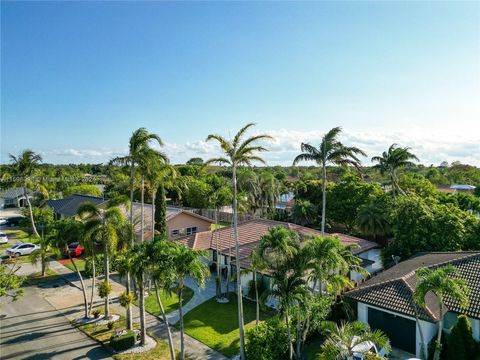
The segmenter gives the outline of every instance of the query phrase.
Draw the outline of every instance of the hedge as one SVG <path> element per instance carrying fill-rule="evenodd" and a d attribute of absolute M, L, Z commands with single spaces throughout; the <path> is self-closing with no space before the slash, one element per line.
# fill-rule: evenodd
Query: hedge
<path fill-rule="evenodd" d="M 128 330 L 124 335 L 113 337 L 110 340 L 110 345 L 114 350 L 118 352 L 121 351 L 128 349 L 134 346 L 136 340 L 136 336 L 133 330 Z"/>

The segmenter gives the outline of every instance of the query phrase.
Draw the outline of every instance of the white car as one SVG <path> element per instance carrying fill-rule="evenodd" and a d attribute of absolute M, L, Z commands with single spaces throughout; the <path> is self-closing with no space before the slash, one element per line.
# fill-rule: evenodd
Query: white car
<path fill-rule="evenodd" d="M 18 256 L 31 254 L 34 251 L 40 249 L 40 246 L 30 243 L 19 243 L 6 250 L 6 255 L 11 256 Z"/>
<path fill-rule="evenodd" d="M 0 225 L 2 225 L 6 224 L 7 221 L 5 217 L 0 217 Z"/>
<path fill-rule="evenodd" d="M 0 232 L 0 244 L 4 244 L 8 243 L 8 239 L 7 234 L 6 234 L 2 232 Z"/>

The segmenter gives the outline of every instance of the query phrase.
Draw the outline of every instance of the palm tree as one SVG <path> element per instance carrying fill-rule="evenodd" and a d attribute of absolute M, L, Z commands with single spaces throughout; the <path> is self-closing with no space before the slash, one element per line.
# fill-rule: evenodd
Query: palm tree
<path fill-rule="evenodd" d="M 208 160 L 206 164 L 216 163 L 222 165 L 226 165 L 232 168 L 233 194 L 233 214 L 235 249 L 236 259 L 239 259 L 238 229 L 237 188 L 237 167 L 244 165 L 250 166 L 253 161 L 257 161 L 261 163 L 266 163 L 257 153 L 266 151 L 266 148 L 258 144 L 257 142 L 272 138 L 264 134 L 254 136 L 244 139 L 246 132 L 255 124 L 249 123 L 238 131 L 233 140 L 229 141 L 217 134 L 210 134 L 205 141 L 216 140 L 224 153 L 224 157 L 219 157 Z M 241 360 L 245 360 L 244 322 L 243 315 L 242 293 L 240 267 L 236 266 L 237 276 L 238 315 L 239 321 L 240 345 L 240 356 Z"/>
<path fill-rule="evenodd" d="M 411 148 L 407 147 L 399 147 L 395 143 L 390 146 L 388 150 L 383 152 L 381 156 L 376 156 L 372 157 L 371 161 L 378 163 L 372 167 L 378 169 L 382 175 L 387 173 L 390 178 L 392 190 L 394 197 L 398 191 L 402 194 L 406 194 L 400 187 L 398 181 L 397 173 L 397 169 L 407 166 L 413 166 L 414 164 L 412 160 L 420 161 L 419 160 L 416 155 L 411 152 Z"/>
<path fill-rule="evenodd" d="M 464 279 L 458 278 L 458 270 L 454 267 L 450 265 L 435 269 L 421 268 L 416 271 L 417 279 L 417 285 L 413 294 L 414 302 L 425 309 L 425 298 L 428 293 L 433 293 L 437 299 L 439 310 L 439 320 L 436 344 L 433 360 L 439 360 L 441 348 L 441 339 L 443 328 L 444 304 L 445 299 L 459 303 L 461 307 L 467 307 L 469 302 L 468 294 L 469 290 L 467 283 Z M 424 349 L 424 354 L 426 354 L 425 347 L 425 343 L 422 341 Z"/>
<path fill-rule="evenodd" d="M 181 245 L 177 245 L 173 247 L 172 255 L 173 259 L 173 269 L 177 283 L 177 290 L 179 301 L 180 332 L 181 336 L 180 360 L 185 360 L 184 328 L 183 313 L 183 293 L 185 286 L 185 281 L 187 277 L 192 278 L 199 286 L 203 287 L 209 274 L 209 270 L 207 265 L 203 261 L 206 252 L 194 250 L 186 246 Z"/>
<path fill-rule="evenodd" d="M 293 165 L 297 164 L 301 161 L 315 161 L 318 165 L 322 166 L 322 213 L 321 232 L 325 234 L 326 206 L 326 167 L 330 164 L 338 166 L 346 166 L 350 165 L 359 168 L 360 166 L 360 161 L 357 155 L 367 156 L 361 149 L 354 147 L 349 147 L 342 144 L 338 139 L 338 137 L 342 131 L 341 127 L 335 127 L 323 136 L 322 141 L 318 148 L 318 149 L 307 143 L 301 143 L 301 149 L 302 153 L 297 156 L 293 161 Z"/>
<path fill-rule="evenodd" d="M 309 200 L 296 199 L 293 207 L 291 213 L 292 220 L 297 224 L 304 226 L 311 224 L 314 222 L 317 210 L 313 204 Z"/>
<path fill-rule="evenodd" d="M 130 182 L 129 186 L 130 190 L 130 203 L 133 204 L 134 191 L 134 184 L 136 167 L 145 160 L 146 153 L 151 153 L 152 149 L 150 144 L 152 141 L 158 143 L 159 147 L 163 145 L 161 138 L 156 134 L 149 133 L 146 128 L 142 127 L 133 132 L 133 133 L 129 140 L 129 152 L 127 156 L 115 158 L 109 163 L 128 166 L 130 171 Z M 131 307 L 127 308 L 127 324 L 133 325 Z M 126 290 L 128 295 L 130 292 L 130 285 L 131 281 L 129 272 L 126 273 Z M 134 221 L 133 214 L 133 205 L 130 208 L 130 222 L 132 226 Z M 133 246 L 135 233 L 132 233 L 131 244 Z"/>
<path fill-rule="evenodd" d="M 356 220 L 356 224 L 358 228 L 363 234 L 369 236 L 373 236 L 375 240 L 377 236 L 384 236 L 390 233 L 390 225 L 389 221 L 388 216 L 385 212 L 385 210 L 380 207 L 374 202 L 372 201 L 360 207 L 358 211 Z"/>
<path fill-rule="evenodd" d="M 329 359 L 350 359 L 356 353 L 361 353 L 364 355 L 369 352 L 370 349 L 366 350 L 360 344 L 367 342 L 371 342 L 378 348 L 382 348 L 389 352 L 391 351 L 388 338 L 384 333 L 379 330 L 370 330 L 367 325 L 357 321 L 356 322 L 348 323 L 343 322 L 339 325 L 329 321 L 324 324 L 328 336 L 322 346 L 321 351 L 322 358 Z"/>
<path fill-rule="evenodd" d="M 41 276 L 44 277 L 46 270 L 50 268 L 49 257 L 52 253 L 59 254 L 58 249 L 52 246 L 52 242 L 50 237 L 46 236 L 42 236 L 39 243 L 40 249 L 34 251 L 30 254 L 29 259 L 34 266 L 40 263 L 41 267 Z"/>
<path fill-rule="evenodd" d="M 19 184 L 23 189 L 24 196 L 29 210 L 29 216 L 33 234 L 37 237 L 40 237 L 35 225 L 31 203 L 28 195 L 27 188 L 32 181 L 32 176 L 38 164 L 42 161 L 42 157 L 31 150 L 25 150 L 17 157 L 11 154 L 9 155 L 12 165 L 13 174 L 13 178 L 18 179 L 14 182 Z"/>
<path fill-rule="evenodd" d="M 110 266 L 109 262 L 111 254 L 115 252 L 118 240 L 118 230 L 121 226 L 124 220 L 123 214 L 118 207 L 119 204 L 128 202 L 128 199 L 120 197 L 108 202 L 105 210 L 92 203 L 84 203 L 80 205 L 77 211 L 77 215 L 84 220 L 85 226 L 85 230 L 84 235 L 87 240 L 91 242 L 99 241 L 103 244 L 104 266 L 104 284 L 105 289 L 109 289 L 110 285 Z M 109 291 L 107 290 L 105 294 L 105 319 L 110 319 L 109 302 Z"/>

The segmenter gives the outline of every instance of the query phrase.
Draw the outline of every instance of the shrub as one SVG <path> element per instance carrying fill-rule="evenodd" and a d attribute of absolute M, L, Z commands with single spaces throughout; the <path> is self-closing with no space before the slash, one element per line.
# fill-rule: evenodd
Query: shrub
<path fill-rule="evenodd" d="M 127 308 L 132 304 L 134 300 L 134 296 L 132 292 L 127 293 L 125 290 L 119 297 L 119 302 L 122 307 Z"/>
<path fill-rule="evenodd" d="M 259 299 L 263 293 L 266 289 L 266 285 L 265 284 L 262 280 L 262 278 L 258 273 L 257 276 L 257 286 Z M 248 284 L 248 297 L 251 299 L 255 299 L 255 292 L 254 281 L 252 280 L 250 280 Z"/>
<path fill-rule="evenodd" d="M 100 309 L 94 309 L 92 312 L 92 314 L 96 320 L 97 319 L 100 317 L 101 311 Z"/>
<path fill-rule="evenodd" d="M 464 315 L 460 315 L 456 324 L 452 329 L 447 341 L 448 347 L 446 352 L 448 360 L 464 360 L 471 359 L 471 355 L 475 353 L 476 347 L 475 341 L 474 341 L 472 328 L 468 317 Z"/>
<path fill-rule="evenodd" d="M 129 330 L 123 335 L 117 336 L 113 336 L 110 340 L 110 345 L 114 350 L 118 352 L 121 351 L 128 349 L 134 346 L 135 345 L 136 337 L 134 331 L 130 330 Z"/>
<path fill-rule="evenodd" d="M 287 358 L 288 346 L 288 339 L 285 324 L 275 317 L 260 324 L 247 332 L 246 353 L 248 360 L 274 360 Z"/>
<path fill-rule="evenodd" d="M 98 289 L 98 294 L 101 298 L 105 298 L 108 294 L 110 294 L 112 290 L 112 286 L 111 284 L 106 282 L 106 281 L 101 282 Z"/>
<path fill-rule="evenodd" d="M 441 343 L 440 360 L 447 360 L 447 356 L 446 355 L 448 351 L 448 339 L 449 335 L 445 332 L 443 332 L 442 335 L 441 339 Z M 434 353 L 435 351 L 436 341 L 437 335 L 435 334 L 430 341 L 428 345 L 428 360 L 433 360 Z"/>
<path fill-rule="evenodd" d="M 109 321 L 107 324 L 107 328 L 110 330 L 112 330 L 114 327 L 115 322 L 113 321 Z"/>

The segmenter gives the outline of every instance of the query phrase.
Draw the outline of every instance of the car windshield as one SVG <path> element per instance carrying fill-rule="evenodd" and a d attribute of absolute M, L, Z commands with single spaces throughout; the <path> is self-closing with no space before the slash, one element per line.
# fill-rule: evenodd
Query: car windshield
<path fill-rule="evenodd" d="M 20 244 L 17 244 L 13 246 L 12 245 L 12 249 L 18 248 L 19 247 L 25 244 L 21 243 L 18 243 Z"/>

